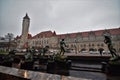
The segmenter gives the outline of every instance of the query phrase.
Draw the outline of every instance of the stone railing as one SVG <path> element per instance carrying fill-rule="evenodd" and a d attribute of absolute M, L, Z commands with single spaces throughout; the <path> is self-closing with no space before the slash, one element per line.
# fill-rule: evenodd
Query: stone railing
<path fill-rule="evenodd" d="M 61 75 L 51 74 L 39 72 L 25 70 L 14 68 L 8 67 L 0 66 L 0 80 L 90 80 L 92 79 L 78 78 L 69 76 L 65 76 Z"/>

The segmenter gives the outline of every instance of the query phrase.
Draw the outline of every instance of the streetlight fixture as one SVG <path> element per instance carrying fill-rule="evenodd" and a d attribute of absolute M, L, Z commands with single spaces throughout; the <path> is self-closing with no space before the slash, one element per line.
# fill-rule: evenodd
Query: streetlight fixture
<path fill-rule="evenodd" d="M 8 46 L 8 51 L 10 51 L 10 50 L 11 38 L 12 38 L 10 33 L 8 33 L 8 37 L 9 41 Z"/>
<path fill-rule="evenodd" d="M 75 39 L 75 52 L 77 55 L 77 39 Z"/>

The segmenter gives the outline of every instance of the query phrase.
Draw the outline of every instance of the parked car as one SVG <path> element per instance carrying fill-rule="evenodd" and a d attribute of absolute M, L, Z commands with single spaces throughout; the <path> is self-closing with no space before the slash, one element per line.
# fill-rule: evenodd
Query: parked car
<path fill-rule="evenodd" d="M 99 54 L 99 51 L 89 51 L 90 54 Z"/>
<path fill-rule="evenodd" d="M 81 51 L 81 53 L 88 53 L 88 51 Z"/>
<path fill-rule="evenodd" d="M 110 54 L 110 51 L 103 51 L 103 54 Z"/>

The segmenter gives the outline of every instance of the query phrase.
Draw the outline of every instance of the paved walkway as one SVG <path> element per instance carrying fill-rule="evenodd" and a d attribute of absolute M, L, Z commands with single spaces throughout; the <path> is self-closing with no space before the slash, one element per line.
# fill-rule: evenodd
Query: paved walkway
<path fill-rule="evenodd" d="M 84 78 L 94 80 L 106 80 L 107 78 L 105 74 L 103 73 L 95 72 L 81 71 L 70 70 L 70 72 L 69 70 L 70 76 L 81 78 Z"/>
<path fill-rule="evenodd" d="M 86 63 L 86 64 L 85 63 L 72 63 L 72 65 L 73 67 L 72 68 L 78 67 L 76 68 L 76 70 L 74 69 L 74 70 L 71 70 L 69 71 L 70 76 L 77 77 L 79 78 L 80 77 L 80 78 L 87 78 L 87 79 L 91 79 L 91 80 L 106 80 L 107 79 L 106 74 L 103 73 L 101 72 L 101 68 L 102 66 L 100 64 L 91 64 L 89 63 L 89 64 Z M 99 70 L 99 72 L 98 71 L 96 72 L 94 70 Z M 88 69 L 88 71 L 86 71 Z M 81 69 L 79 70 L 79 69 Z M 93 69 L 91 70 L 91 69 Z M 89 70 L 90 69 L 90 70 Z"/>

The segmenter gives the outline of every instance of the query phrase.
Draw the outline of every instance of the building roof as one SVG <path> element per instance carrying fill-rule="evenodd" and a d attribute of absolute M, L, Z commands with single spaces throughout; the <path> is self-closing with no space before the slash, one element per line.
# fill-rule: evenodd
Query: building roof
<path fill-rule="evenodd" d="M 100 36 L 104 34 L 103 33 L 106 31 L 104 30 L 97 30 L 99 31 L 94 31 L 94 32 L 96 36 Z"/>
<path fill-rule="evenodd" d="M 107 29 L 101 30 L 92 31 L 80 32 L 72 33 L 60 34 L 56 34 L 55 30 L 54 32 L 53 32 L 49 30 L 50 31 L 44 31 L 39 33 L 32 37 L 32 35 L 30 34 L 28 34 L 28 39 L 42 38 L 44 37 L 47 38 L 54 36 L 58 37 L 59 39 L 63 39 L 67 37 L 72 38 L 74 38 L 78 36 L 79 35 L 82 37 L 88 37 L 91 33 L 91 32 L 96 36 L 101 36 L 105 33 L 107 32 L 111 34 L 112 35 L 120 35 L 120 28 L 115 28 L 111 29 Z M 15 37 L 18 39 L 19 39 L 22 37 L 20 36 Z"/>
<path fill-rule="evenodd" d="M 28 35 L 28 39 L 32 39 L 32 36 L 29 32 Z M 18 36 L 18 34 L 15 39 L 21 39 L 22 35 Z"/>
<path fill-rule="evenodd" d="M 89 32 L 82 32 L 81 31 L 82 37 L 88 37 L 89 36 Z"/>
<path fill-rule="evenodd" d="M 114 28 L 116 29 L 112 29 L 108 30 L 111 31 L 109 32 L 113 34 L 111 35 L 115 35 L 119 34 L 120 36 L 120 28 Z"/>
<path fill-rule="evenodd" d="M 54 31 L 55 32 L 49 31 L 44 31 L 39 33 L 36 35 L 32 37 L 35 38 L 40 38 L 47 37 L 45 38 L 49 37 L 56 36 L 56 32 Z"/>
<path fill-rule="evenodd" d="M 120 35 L 120 28 L 115 28 L 111 29 L 107 29 L 103 30 L 89 31 L 83 32 L 74 33 L 70 33 L 68 34 L 70 38 L 74 38 L 78 35 L 80 34 L 82 37 L 88 37 L 92 31 L 92 34 L 93 32 L 95 36 L 101 36 L 106 32 L 108 32 L 112 35 Z M 66 37 L 66 34 L 59 34 L 58 37 L 61 38 L 61 39 Z"/>

